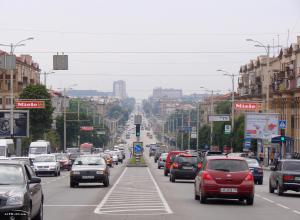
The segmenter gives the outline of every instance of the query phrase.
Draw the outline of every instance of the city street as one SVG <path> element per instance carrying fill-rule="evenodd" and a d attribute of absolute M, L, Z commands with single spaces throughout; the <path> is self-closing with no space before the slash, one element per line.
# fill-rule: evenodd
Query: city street
<path fill-rule="evenodd" d="M 77 188 L 69 188 L 69 176 L 68 172 L 62 172 L 61 177 L 42 177 L 43 186 L 45 197 L 44 211 L 46 220 L 55 219 L 63 219 L 67 220 L 80 219 L 106 219 L 110 220 L 119 219 L 187 219 L 199 219 L 199 217 L 206 219 L 222 219 L 225 215 L 227 219 L 270 219 L 274 220 L 289 219 L 300 219 L 300 209 L 298 201 L 300 198 L 300 193 L 288 193 L 280 197 L 276 194 L 270 194 L 268 191 L 268 181 L 269 171 L 265 171 L 264 184 L 255 186 L 256 192 L 254 206 L 247 206 L 236 201 L 220 200 L 211 200 L 205 205 L 199 203 L 199 201 L 194 200 L 193 189 L 193 181 L 177 181 L 174 183 L 169 182 L 169 178 L 163 176 L 163 170 L 157 170 L 157 164 L 153 163 L 153 158 L 148 158 L 148 148 L 144 153 L 150 167 L 146 168 L 126 168 L 124 163 L 111 169 L 111 185 L 108 189 L 102 186 L 86 184 Z M 145 145 L 156 142 L 155 139 L 147 139 L 145 135 L 141 135 Z"/>

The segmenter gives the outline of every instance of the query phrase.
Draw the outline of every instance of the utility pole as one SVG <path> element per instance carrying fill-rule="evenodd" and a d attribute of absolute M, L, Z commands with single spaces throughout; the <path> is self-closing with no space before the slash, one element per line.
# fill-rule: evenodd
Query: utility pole
<path fill-rule="evenodd" d="M 210 144 L 212 147 L 213 139 L 213 121 L 211 121 L 210 124 Z M 213 100 L 214 102 L 213 97 L 213 90 L 211 90 L 211 102 L 210 111 L 212 116 L 214 113 Z"/>
<path fill-rule="evenodd" d="M 198 153 L 199 147 L 199 117 L 200 109 L 200 105 L 201 104 L 197 103 L 197 130 L 196 128 L 197 132 L 197 140 L 196 138 L 197 142 L 196 147 Z"/>
<path fill-rule="evenodd" d="M 190 149 L 190 145 L 191 133 L 190 129 L 191 123 L 191 110 L 189 110 L 189 115 L 188 124 L 189 128 L 188 135 L 188 149 Z"/>
<path fill-rule="evenodd" d="M 80 121 L 79 123 L 80 119 L 80 100 L 78 97 L 77 110 L 77 116 L 79 131 L 80 129 L 80 123 L 79 125 Z M 80 133 L 78 133 L 77 142 L 78 148 L 80 145 Z"/>
<path fill-rule="evenodd" d="M 44 84 L 47 90 L 47 75 L 49 75 L 54 73 L 56 72 L 51 71 L 49 72 L 45 72 L 41 73 L 44 74 Z"/>
<path fill-rule="evenodd" d="M 184 142 L 183 141 L 184 136 L 183 129 L 183 111 L 182 109 L 181 120 L 181 149 L 182 151 L 184 147 L 183 146 Z"/>
<path fill-rule="evenodd" d="M 66 150 L 66 88 L 64 88 L 63 93 L 63 100 L 64 116 L 64 141 L 63 152 L 67 151 Z"/>

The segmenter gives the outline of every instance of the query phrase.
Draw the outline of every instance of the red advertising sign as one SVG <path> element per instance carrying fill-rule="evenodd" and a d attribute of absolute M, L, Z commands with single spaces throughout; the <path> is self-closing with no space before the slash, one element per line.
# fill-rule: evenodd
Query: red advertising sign
<path fill-rule="evenodd" d="M 43 101 L 35 101 L 25 100 L 27 101 L 21 100 L 16 100 L 15 105 L 16 109 L 44 109 L 45 107 L 45 102 Z"/>
<path fill-rule="evenodd" d="M 80 127 L 80 130 L 83 131 L 93 131 L 94 129 L 94 127 L 92 126 L 84 126 Z"/>
<path fill-rule="evenodd" d="M 257 103 L 245 102 L 236 102 L 234 105 L 235 109 L 238 110 L 256 111 L 260 107 Z"/>

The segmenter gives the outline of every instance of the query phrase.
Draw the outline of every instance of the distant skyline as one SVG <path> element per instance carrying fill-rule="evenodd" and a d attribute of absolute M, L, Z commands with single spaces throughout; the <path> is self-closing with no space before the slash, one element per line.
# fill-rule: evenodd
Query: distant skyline
<path fill-rule="evenodd" d="M 215 70 L 222 69 L 232 73 L 238 73 L 240 67 L 260 55 L 265 55 L 264 49 L 254 47 L 252 43 L 245 41 L 246 38 L 252 38 L 267 44 L 279 44 L 285 47 L 296 41 L 296 36 L 300 34 L 300 0 L 253 0 L 249 1 L 231 0 L 224 1 L 218 0 L 203 1 L 197 0 L 98 0 L 83 1 L 79 0 L 44 0 L 43 2 L 31 0 L 24 1 L 10 0 L 1 0 L 1 5 L 0 44 L 7 44 L 31 37 L 36 38 L 26 43 L 25 47 L 16 48 L 16 54 L 31 54 L 34 60 L 39 63 L 42 72 L 52 70 L 52 55 L 63 52 L 69 55 L 69 71 L 57 71 L 47 77 L 48 87 L 57 88 L 67 87 L 73 84 L 78 84 L 77 89 L 105 91 L 112 91 L 113 81 L 122 80 L 126 81 L 127 95 L 141 99 L 150 96 L 154 87 L 182 89 L 184 94 L 199 93 L 205 93 L 201 86 L 226 91 L 231 88 L 231 80 Z M 277 49 L 271 51 L 271 55 L 277 55 Z M 10 50 L 0 46 L 0 50 Z"/>

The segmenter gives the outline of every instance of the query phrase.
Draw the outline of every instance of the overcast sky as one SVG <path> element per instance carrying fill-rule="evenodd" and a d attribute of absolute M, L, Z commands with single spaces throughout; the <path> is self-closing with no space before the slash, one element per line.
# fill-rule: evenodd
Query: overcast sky
<path fill-rule="evenodd" d="M 248 38 L 253 38 L 267 44 L 273 44 L 273 38 L 276 45 L 279 37 L 279 44 L 285 46 L 296 41 L 296 36 L 300 34 L 300 0 L 294 0 L 186 0 L 50 0 L 0 0 L 0 12 L 1 16 L 0 31 L 0 43 L 7 43 L 16 42 L 28 37 L 36 38 L 27 43 L 25 47 L 16 48 L 16 54 L 27 53 L 31 54 L 34 60 L 39 63 L 42 71 L 48 71 L 52 69 L 52 55 L 57 52 L 64 52 L 69 55 L 69 71 L 58 71 L 54 74 L 48 76 L 47 84 L 55 88 L 67 87 L 73 84 L 78 84 L 77 89 L 95 89 L 101 91 L 112 91 L 113 81 L 121 79 L 126 81 L 128 95 L 139 99 L 146 98 L 151 94 L 154 87 L 173 88 L 183 89 L 184 94 L 196 93 L 204 93 L 199 87 L 204 86 L 210 89 L 216 89 L 227 90 L 231 88 L 231 79 L 215 71 L 220 68 L 233 73 L 238 73 L 239 67 L 260 55 L 265 53 L 263 49 L 255 48 L 252 43 L 244 41 Z M 0 47 L 0 49 L 8 51 L 8 48 Z M 288 38 L 288 29 L 290 33 Z"/>

